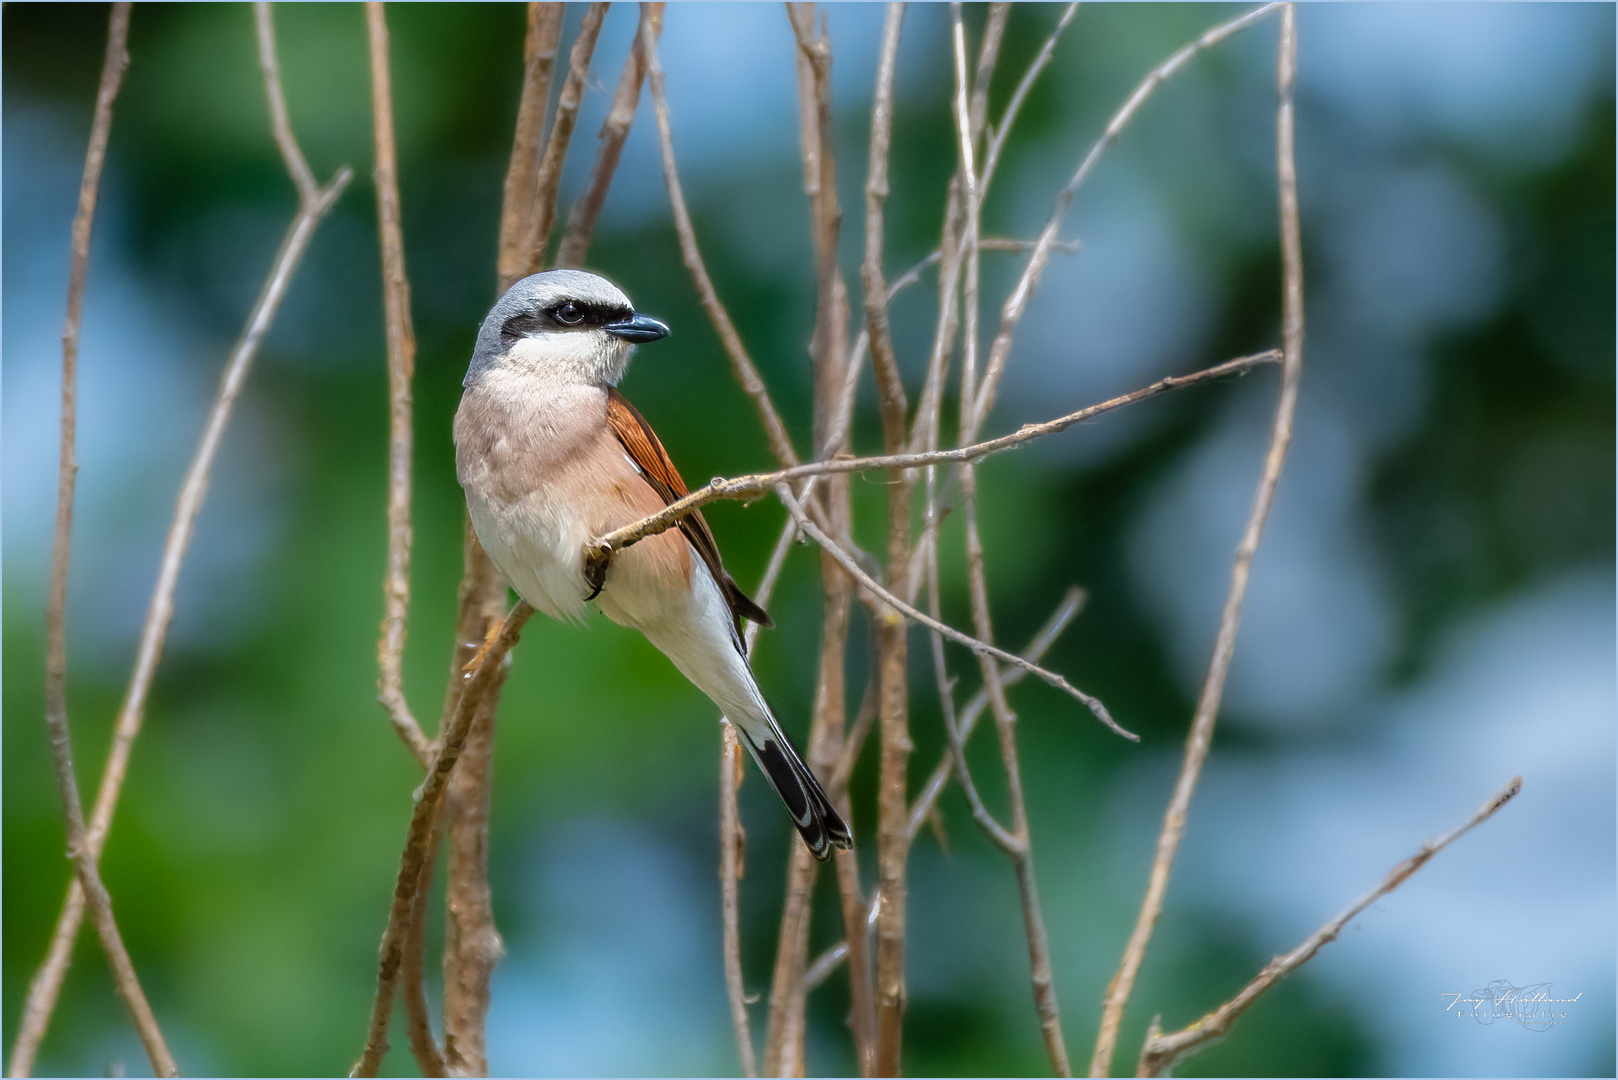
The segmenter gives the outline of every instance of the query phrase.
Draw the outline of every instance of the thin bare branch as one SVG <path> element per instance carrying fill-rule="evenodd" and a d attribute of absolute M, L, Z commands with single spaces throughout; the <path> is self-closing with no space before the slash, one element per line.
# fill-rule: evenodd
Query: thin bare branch
<path fill-rule="evenodd" d="M 943 636 L 935 631 L 929 634 L 935 678 L 946 736 L 948 756 L 961 789 L 966 798 L 974 820 L 988 839 L 1008 855 L 1015 857 L 1023 850 L 1020 840 L 996 820 L 984 803 L 971 776 L 957 719 L 953 690 L 953 681 L 949 677 L 943 646 Z M 941 618 L 936 545 L 929 547 L 926 570 L 928 577 L 929 611 L 934 620 Z M 911 838 L 907 820 L 906 841 Z"/>
<path fill-rule="evenodd" d="M 1071 1067 L 1065 1046 L 1050 959 L 1049 943 L 1038 896 L 1032 848 L 1015 737 L 1015 718 L 1006 700 L 997 664 L 980 652 L 978 658 L 992 712 L 995 717 L 1012 816 L 1011 834 L 1017 843 L 1006 851 L 1013 858 L 1023 910 L 1033 996 L 1042 1034 L 1055 1075 L 1071 1076 Z M 967 546 L 968 577 L 975 632 L 985 642 L 993 639 L 981 538 L 976 511 L 976 472 L 972 464 L 962 466 L 960 477 Z"/>
<path fill-rule="evenodd" d="M 799 94 L 799 136 L 817 282 L 815 327 L 808 348 L 813 374 L 813 439 L 824 443 L 835 416 L 835 393 L 846 383 L 848 303 L 836 256 L 841 217 L 836 196 L 830 79 L 832 56 L 826 34 L 814 32 L 815 9 L 813 4 L 788 4 L 787 13 L 798 45 L 795 62 Z M 811 914 L 810 897 L 819 868 L 800 841 L 792 842 L 766 1030 L 764 1070 L 768 1075 L 801 1075 L 803 1071 L 806 1028 L 804 979 Z M 850 619 L 847 580 L 822 558 L 824 612 L 814 707 L 809 736 L 808 764 L 822 774 L 844 729 L 846 688 L 842 667 Z M 846 482 L 832 481 L 816 502 L 832 531 L 844 531 L 848 517 Z M 859 1042 L 859 1007 L 855 1008 L 856 1038 Z"/>
<path fill-rule="evenodd" d="M 555 264 L 562 267 L 581 267 L 609 188 L 616 171 L 638 103 L 647 68 L 646 53 L 640 38 L 648 32 L 655 41 L 661 30 L 664 3 L 641 3 L 639 29 L 625 62 L 611 108 L 601 130 L 598 149 L 585 190 L 574 200 Z"/>
<path fill-rule="evenodd" d="M 649 80 L 662 157 L 664 175 L 683 258 L 698 293 L 699 300 L 714 326 L 739 382 L 759 413 L 773 456 L 785 467 L 797 464 L 798 459 L 780 416 L 728 313 L 719 300 L 700 253 L 676 168 L 668 108 L 664 91 L 664 77 L 654 41 L 646 51 L 650 59 Z"/>
<path fill-rule="evenodd" d="M 806 994 L 816 989 L 847 959 L 849 951 L 849 943 L 845 940 L 837 943 L 815 959 L 803 975 L 804 989 Z"/>
<path fill-rule="evenodd" d="M 892 131 L 896 61 L 904 8 L 903 3 L 888 3 L 873 98 L 868 173 L 866 182 L 865 251 L 862 269 L 865 297 L 866 330 L 877 385 L 886 449 L 891 454 L 902 449 L 905 437 L 906 397 L 895 354 L 888 317 L 887 287 L 882 266 L 884 239 L 884 205 L 889 193 L 888 162 Z"/>
<path fill-rule="evenodd" d="M 747 1008 L 747 999 L 740 958 L 738 881 L 743 872 L 745 834 L 741 825 L 738 808 L 738 790 L 745 767 L 735 729 L 728 721 L 721 725 L 720 788 L 721 823 L 720 838 L 720 870 L 722 901 L 723 956 L 727 993 L 743 1076 L 754 1078 L 758 1073 Z"/>
<path fill-rule="evenodd" d="M 364 1077 L 374 1076 L 388 1048 L 386 1035 L 404 950 L 424 869 L 433 819 L 450 781 L 451 773 L 466 744 L 473 721 L 491 691 L 503 677 L 506 656 L 535 610 L 524 601 L 518 601 L 485 651 L 479 664 L 464 677 L 453 716 L 435 744 L 436 752 L 424 780 L 413 796 L 414 806 L 391 905 L 388 923 L 382 939 L 377 989 L 364 1050 L 350 1075 Z"/>
<path fill-rule="evenodd" d="M 503 667 L 495 673 L 470 722 L 460 759 L 449 781 L 444 804 L 442 829 L 447 838 L 445 939 L 442 963 L 444 986 L 444 1052 L 448 1069 L 454 1074 L 486 1074 L 485 1027 L 492 970 L 505 951 L 494 922 L 487 873 L 489 810 L 492 793 L 494 720 L 506 671 Z M 466 672 L 478 665 L 502 623 L 507 600 L 507 584 L 481 547 L 469 522 L 465 523 L 463 539 L 463 575 L 458 594 L 455 639 L 440 733 L 452 728 Z M 419 888 L 428 886 L 424 875 Z"/>
<path fill-rule="evenodd" d="M 969 117 L 965 33 L 960 2 L 951 2 L 951 16 L 955 88 L 953 106 L 956 128 L 958 161 L 956 188 L 961 206 L 961 230 L 959 237 L 962 280 L 961 316 L 962 364 L 960 407 L 962 414 L 961 441 L 970 441 L 966 430 L 977 385 L 978 325 L 978 243 L 982 197 L 977 177 L 975 140 Z"/>
<path fill-rule="evenodd" d="M 542 254 L 529 239 L 536 235 L 536 185 L 544 123 L 565 7 L 562 3 L 528 3 L 524 74 L 512 150 L 504 185 L 499 249 L 497 263 L 499 287 L 501 294 L 517 280 L 540 269 Z"/>
<path fill-rule="evenodd" d="M 1082 589 L 1075 587 L 1070 589 L 1048 620 L 1023 651 L 1023 655 L 1037 662 L 1082 608 L 1086 595 Z M 953 770 L 953 752 L 947 749 L 913 803 L 909 820 L 908 833 L 912 843 L 935 807 L 938 799 Z M 990 704 L 987 687 L 979 691 L 961 711 L 957 726 L 962 747 L 972 733 L 979 718 Z M 1022 680 L 1028 673 L 1021 668 L 1005 668 L 1000 671 L 1000 684 L 1007 688 Z"/>
<path fill-rule="evenodd" d="M 992 130 L 982 169 L 981 187 L 987 188 L 997 167 L 1006 138 L 1032 86 L 1049 62 L 1060 36 L 1079 8 L 1078 0 L 1074 0 L 1065 10 L 1016 88 L 1002 116 L 1000 124 Z"/>
<path fill-rule="evenodd" d="M 957 770 L 977 822 L 1014 862 L 1024 915 L 1033 995 L 1047 1052 L 1056 1076 L 1071 1075 L 1054 987 L 1047 936 L 1036 888 L 1032 850 L 1015 739 L 1015 718 L 1006 700 L 997 662 L 980 649 L 977 660 L 996 724 L 1011 810 L 1011 829 L 1005 830 L 991 817 L 972 784 L 958 732 L 951 723 L 949 736 Z M 962 309 L 963 358 L 960 385 L 961 441 L 969 442 L 977 428 L 972 419 L 976 408 L 980 262 L 979 257 L 980 216 L 984 193 L 974 156 L 979 132 L 985 116 L 988 73 L 981 61 L 971 107 L 968 103 L 964 33 L 959 4 L 952 4 L 956 88 L 955 101 L 959 159 L 957 186 L 965 211 L 960 241 L 964 266 Z M 976 509 L 976 467 L 969 461 L 958 469 L 966 536 L 969 591 L 976 637 L 987 644 L 994 638 Z M 949 696 L 941 641 L 935 646 L 943 696 Z M 929 483 L 929 520 L 938 521 L 937 506 Z M 994 26 L 992 18 L 983 47 L 987 53 Z M 932 571 L 936 604 L 936 562 Z"/>
<path fill-rule="evenodd" d="M 728 720 L 721 723 L 720 788 L 720 876 L 721 880 L 723 951 L 727 990 L 743 1075 L 755 1078 L 758 1074 L 747 1009 L 747 1000 L 740 959 L 738 882 L 743 873 L 745 836 L 739 817 L 738 793 L 745 769 L 736 732 Z M 760 607 L 768 604 L 796 534 L 796 526 L 789 518 L 775 547 L 760 584 L 754 595 Z M 743 632 L 744 643 L 750 655 L 758 633 L 758 623 L 748 623 Z"/>
<path fill-rule="evenodd" d="M 259 0 L 255 5 L 256 36 L 262 77 L 266 88 L 271 118 L 272 132 L 288 172 L 294 182 L 301 204 L 306 205 L 319 196 L 319 186 L 292 132 L 282 88 L 270 6 L 265 0 Z"/>
<path fill-rule="evenodd" d="M 46 610 L 45 718 L 65 824 L 67 857 L 73 864 L 119 995 L 123 998 L 154 1071 L 161 1076 L 178 1076 L 176 1065 L 144 993 L 116 923 L 111 900 L 98 872 L 96 853 L 89 848 L 73 759 L 66 698 L 66 633 L 65 612 L 76 473 L 76 413 L 77 363 L 90 238 L 110 131 L 113 107 L 129 59 L 126 47 L 131 6 L 123 2 L 112 6 L 106 49 L 72 233 L 72 252 L 66 316 L 64 320 L 58 490 L 48 603 Z"/>
<path fill-rule="evenodd" d="M 1101 137 L 1093 144 L 1064 188 L 1058 194 L 1050 217 L 1018 281 L 1003 305 L 1000 323 L 981 381 L 972 395 L 973 405 L 970 424 L 963 430 L 962 441 L 974 440 L 994 403 L 997 385 L 1006 365 L 1015 331 L 1047 261 L 1068 206 L 1106 148 L 1114 142 L 1154 90 L 1188 63 L 1194 56 L 1249 26 L 1280 6 L 1271 2 L 1213 28 L 1172 55 L 1147 76 L 1108 123 Z"/>
<path fill-rule="evenodd" d="M 205 496 L 213 460 L 251 364 L 315 230 L 352 177 L 345 167 L 325 186 L 306 198 L 300 186 L 300 207 L 283 241 L 238 343 L 231 353 L 197 448 L 183 480 L 139 642 L 135 664 L 114 727 L 114 734 L 90 817 L 85 842 L 92 859 L 99 859 L 127 771 L 130 756 L 144 719 L 145 706 L 173 614 L 175 589 L 197 516 Z M 18 1041 L 9 1067 L 15 1076 L 27 1074 L 58 997 L 84 911 L 85 897 L 77 877 L 69 887 L 46 957 L 30 984 Z M 290 139 L 271 39 L 265 77 L 272 122 L 279 142 Z M 259 11 L 256 20 L 261 34 L 272 32 L 266 11 Z M 289 170 L 302 154 L 285 154 L 287 144 L 296 152 L 295 140 L 282 144 Z"/>
<path fill-rule="evenodd" d="M 1012 5 L 1006 2 L 990 3 L 977 65 L 972 82 L 972 92 L 970 108 L 970 127 L 974 143 L 982 132 L 986 121 L 988 93 L 1009 18 Z"/>
<path fill-rule="evenodd" d="M 863 472 L 884 469 L 914 469 L 929 465 L 974 461 L 1044 436 L 1056 433 L 1111 411 L 1177 389 L 1187 387 L 1278 361 L 1278 351 L 1268 350 L 1186 375 L 1167 377 L 1144 388 L 1042 423 L 1025 425 L 1014 433 L 955 449 L 813 462 L 773 472 L 715 479 L 655 514 L 595 539 L 588 549 L 598 558 L 606 557 L 649 536 L 674 528 L 681 519 L 711 502 L 722 500 L 750 500 L 774 488 L 779 483 L 813 476 Z"/>
<path fill-rule="evenodd" d="M 370 2 L 366 6 L 370 55 L 376 187 L 388 353 L 390 412 L 388 527 L 388 560 L 383 586 L 385 609 L 378 649 L 379 696 L 398 735 L 424 767 L 431 756 L 430 741 L 422 731 L 407 702 L 402 685 L 402 669 L 409 603 L 411 543 L 412 385 L 415 351 L 408 282 L 404 260 L 388 46 L 389 40 L 382 3 Z"/>
<path fill-rule="evenodd" d="M 1424 843 L 1419 851 L 1390 870 L 1379 885 L 1355 901 L 1290 952 L 1276 957 L 1236 996 L 1185 1029 L 1164 1035 L 1158 1026 L 1160 1018 L 1154 1018 L 1140 1055 L 1136 1075 L 1140 1077 L 1166 1076 L 1177 1063 L 1203 1047 L 1227 1034 L 1234 1022 L 1264 993 L 1313 957 L 1325 944 L 1335 940 L 1348 922 L 1402 884 L 1445 847 L 1489 818 L 1521 791 L 1522 777 L 1515 777 L 1461 825 L 1437 839 Z"/>
<path fill-rule="evenodd" d="M 569 70 L 560 92 L 550 134 L 540 163 L 535 185 L 535 210 L 529 221 L 530 231 L 523 244 L 534 272 L 543 262 L 544 253 L 556 215 L 556 205 L 563 165 L 576 122 L 592 57 L 609 3 L 592 3 L 586 11 L 570 53 Z"/>
<path fill-rule="evenodd" d="M 424 963 L 427 916 L 431 895 L 431 883 L 441 838 L 442 814 L 435 818 L 429 837 L 421 883 L 413 903 L 410 928 L 405 940 L 400 976 L 407 1020 L 407 1036 L 412 1054 L 424 1077 L 443 1077 L 451 1074 L 433 1032 L 424 976 Z"/>
<path fill-rule="evenodd" d="M 783 483 L 776 487 L 777 495 L 796 519 L 801 530 L 835 558 L 845 571 L 880 601 L 905 617 L 939 632 L 949 639 L 978 653 L 984 653 L 1025 670 L 1085 704 L 1096 718 L 1116 733 L 1132 741 L 1139 741 L 1139 736 L 1120 727 L 1099 700 L 1077 689 L 1063 677 L 1020 657 L 983 642 L 932 618 L 904 601 L 870 577 L 854 558 L 808 519 L 802 506 Z"/>
<path fill-rule="evenodd" d="M 1301 367 L 1304 326 L 1301 247 L 1293 137 L 1293 97 L 1296 66 L 1296 42 L 1294 8 L 1283 4 L 1278 65 L 1277 160 L 1282 260 L 1282 313 L 1283 353 L 1281 387 L 1269 445 L 1246 527 L 1234 559 L 1230 584 L 1213 653 L 1192 723 L 1181 770 L 1160 831 L 1146 894 L 1124 955 L 1105 995 L 1101 1026 L 1090 1066 L 1090 1076 L 1106 1076 L 1109 1072 L 1122 1016 L 1162 906 L 1175 855 L 1184 833 L 1187 811 L 1209 749 L 1228 670 L 1232 658 L 1251 568 L 1291 441 Z"/>

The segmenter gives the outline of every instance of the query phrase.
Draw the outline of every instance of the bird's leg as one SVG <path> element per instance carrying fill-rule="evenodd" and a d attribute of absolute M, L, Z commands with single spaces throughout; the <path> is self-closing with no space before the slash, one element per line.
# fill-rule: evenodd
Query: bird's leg
<path fill-rule="evenodd" d="M 607 570 L 613 554 L 612 549 L 601 543 L 593 543 L 586 546 L 584 562 L 584 576 L 587 584 L 591 585 L 591 592 L 584 598 L 587 602 L 596 598 L 604 587 Z"/>
<path fill-rule="evenodd" d="M 502 619 L 493 623 L 487 633 L 484 641 L 476 654 L 462 668 L 462 676 L 469 676 L 481 666 L 487 653 L 495 640 L 499 637 L 505 626 L 505 620 Z"/>

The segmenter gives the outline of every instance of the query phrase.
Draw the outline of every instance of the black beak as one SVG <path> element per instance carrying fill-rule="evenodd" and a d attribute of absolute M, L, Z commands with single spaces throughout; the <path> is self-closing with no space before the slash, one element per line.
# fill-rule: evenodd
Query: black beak
<path fill-rule="evenodd" d="M 650 342 L 666 337 L 670 332 L 669 327 L 658 319 L 637 312 L 630 320 L 603 325 L 605 331 L 624 340 L 637 344 Z"/>

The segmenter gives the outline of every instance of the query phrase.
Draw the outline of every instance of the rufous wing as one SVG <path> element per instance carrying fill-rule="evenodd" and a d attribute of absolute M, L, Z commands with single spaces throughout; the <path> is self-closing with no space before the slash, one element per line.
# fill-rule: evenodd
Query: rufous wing
<path fill-rule="evenodd" d="M 608 388 L 607 419 L 616 437 L 643 477 L 667 505 L 690 493 L 652 427 L 616 388 Z M 766 611 L 744 593 L 725 571 L 715 539 L 700 510 L 681 518 L 678 526 L 719 585 L 735 620 L 738 636 L 744 618 L 766 627 L 774 626 Z"/>

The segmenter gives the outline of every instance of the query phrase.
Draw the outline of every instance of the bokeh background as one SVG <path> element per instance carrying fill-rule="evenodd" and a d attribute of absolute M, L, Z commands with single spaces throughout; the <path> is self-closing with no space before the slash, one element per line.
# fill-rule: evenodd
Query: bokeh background
<path fill-rule="evenodd" d="M 1610 1075 L 1614 1073 L 1614 9 L 1607 5 L 1304 5 L 1298 118 L 1309 328 L 1297 440 L 1259 556 L 1220 728 L 1161 922 L 1124 1027 L 1117 1067 L 1129 1069 L 1149 1017 L 1188 1024 L 1520 771 L 1523 796 L 1366 914 L 1183 1074 Z M 386 391 L 362 10 L 302 3 L 276 8 L 292 122 L 319 176 L 350 163 L 359 177 L 315 239 L 232 423 L 183 578 L 172 636 L 103 865 L 128 942 L 181 1064 L 191 1074 L 340 1074 L 359 1052 L 391 882 L 418 772 L 373 700 L 384 539 Z M 1042 892 L 1070 1048 L 1084 1058 L 1140 896 L 1267 433 L 1276 380 L 1271 370 L 1118 413 L 985 466 L 984 525 L 999 633 L 1022 643 L 1071 583 L 1092 599 L 1050 658 L 1145 738 L 1127 745 L 1033 680 L 1015 691 Z M 490 1062 L 498 1074 L 732 1074 L 737 1068 L 719 966 L 715 711 L 642 640 L 597 618 L 585 629 L 536 621 L 520 646 L 500 717 L 491 859 L 496 912 L 509 951 L 494 980 Z M 245 5 L 138 5 L 93 244 L 80 379 L 80 475 L 69 614 L 71 713 L 84 788 L 98 772 L 181 475 L 221 367 L 294 205 L 268 130 Z M 1081 193 L 1064 230 L 1084 247 L 1052 264 L 1020 334 L 993 432 L 1277 342 L 1273 19 L 1199 59 L 1155 96 Z M 42 622 L 54 493 L 59 343 L 71 218 L 107 23 L 103 5 L 5 5 L 3 19 L 4 1035 L 7 1045 L 69 877 L 41 717 Z M 493 298 L 495 231 L 521 65 L 520 5 L 390 6 L 406 246 L 418 340 L 415 564 L 407 689 L 419 712 L 434 713 L 446 677 L 462 515 L 447 432 L 476 327 Z M 792 34 L 778 5 L 670 5 L 662 42 L 677 148 L 709 268 L 801 445 L 806 444 L 813 278 L 797 154 Z M 913 857 L 906 1070 L 918 1074 L 1044 1073 L 1013 880 L 952 791 L 943 801 L 947 847 L 924 835 Z M 766 466 L 767 448 L 680 267 L 644 99 L 590 261 L 676 329 L 624 383 L 691 478 Z M 1143 72 L 1232 8 L 1106 5 L 1081 10 L 1028 104 L 985 214 L 989 234 L 1033 236 L 1062 180 Z M 946 8 L 920 4 L 905 19 L 889 220 L 890 274 L 932 249 L 953 154 Z M 91 1075 L 147 1068 L 89 935 L 84 935 L 38 1069 Z M 845 271 L 857 282 L 862 178 L 881 7 L 831 4 Z M 818 634 L 817 559 L 795 552 L 757 656 L 761 678 L 790 728 L 805 730 Z M 768 989 L 789 830 L 765 784 L 745 784 L 744 965 L 750 990 Z M 1457 1017 L 1443 998 L 1502 979 L 1581 997 L 1549 1032 Z M 633 5 L 611 9 L 562 197 L 577 192 L 636 20 Z M 738 581 L 756 583 L 783 511 L 767 501 L 710 514 Z M 847 1074 L 846 994 L 835 979 L 811 999 L 810 1070 Z M 1060 11 L 1041 4 L 1015 10 L 991 102 L 995 113 Z M 917 372 L 932 327 L 930 285 L 896 306 L 901 359 Z M 942 741 L 925 688 L 915 700 L 916 774 L 932 767 Z M 856 776 L 856 828 L 870 835 L 872 766 Z M 986 255 L 990 311 L 1018 264 Z M 957 551 L 945 566 L 957 620 L 966 607 Z M 867 385 L 857 445 L 880 443 Z M 980 777 L 996 806 L 992 740 L 982 740 Z M 842 934 L 829 916 L 815 926 L 815 950 Z M 414 1068 L 400 1036 L 388 1068 Z"/>

